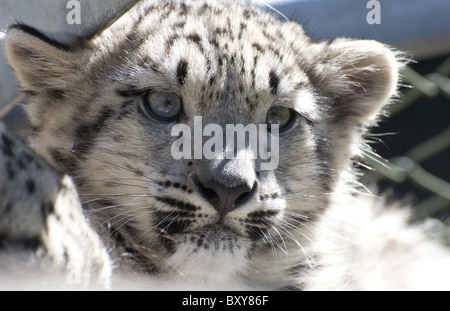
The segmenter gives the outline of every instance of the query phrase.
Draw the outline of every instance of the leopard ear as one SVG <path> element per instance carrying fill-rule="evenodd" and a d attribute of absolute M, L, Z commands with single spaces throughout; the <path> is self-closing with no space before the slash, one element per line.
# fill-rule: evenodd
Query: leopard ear
<path fill-rule="evenodd" d="M 331 42 L 320 43 L 318 56 L 314 66 L 314 70 L 319 88 L 327 97 L 331 99 L 333 115 L 337 122 L 357 122 L 361 124 L 369 124 L 375 120 L 381 108 L 387 104 L 392 97 L 396 95 L 401 63 L 395 53 L 388 47 L 376 41 L 364 40 L 338 39 Z"/>
<path fill-rule="evenodd" d="M 35 29 L 36 28 L 21 24 L 17 24 L 9 27 L 6 35 L 5 44 L 7 57 L 19 80 L 23 89 L 34 92 L 39 94 L 50 95 L 55 92 L 55 88 L 60 88 L 64 89 L 64 84 L 70 80 L 71 76 L 81 68 L 84 52 L 87 47 L 87 42 L 77 37 L 71 36 L 65 36 L 63 40 L 58 40 Z"/>

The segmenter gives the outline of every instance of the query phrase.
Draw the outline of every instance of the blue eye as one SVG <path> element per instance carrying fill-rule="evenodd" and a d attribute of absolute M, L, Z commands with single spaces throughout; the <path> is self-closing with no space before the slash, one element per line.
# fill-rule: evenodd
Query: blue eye
<path fill-rule="evenodd" d="M 143 102 L 144 107 L 147 114 L 151 117 L 161 122 L 169 123 L 175 120 L 178 116 L 182 109 L 182 103 L 181 98 L 173 93 L 159 92 L 151 92 L 144 97 Z"/>
<path fill-rule="evenodd" d="M 270 129 L 270 125 L 274 124 L 278 124 L 280 132 L 282 132 L 288 130 L 294 123 L 295 117 L 294 119 L 295 114 L 291 109 L 283 107 L 271 107 L 268 112 L 266 118 L 266 122 L 269 126 L 269 130 Z"/>

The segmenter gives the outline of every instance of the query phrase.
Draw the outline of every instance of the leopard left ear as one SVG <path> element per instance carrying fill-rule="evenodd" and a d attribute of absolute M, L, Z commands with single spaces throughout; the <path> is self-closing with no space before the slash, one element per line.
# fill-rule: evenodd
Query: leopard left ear
<path fill-rule="evenodd" d="M 86 41 L 74 36 L 65 36 L 64 41 L 55 39 L 52 37 L 43 33 L 32 27 L 21 24 L 16 24 L 9 27 L 6 35 L 5 44 L 7 57 L 19 80 L 23 89 L 32 92 L 45 95 L 51 95 L 56 86 L 63 88 L 66 81 L 69 81 L 72 75 L 78 71 L 83 65 L 84 53 L 88 45 Z"/>
<path fill-rule="evenodd" d="M 396 95 L 399 76 L 399 69 L 402 65 L 395 52 L 385 45 L 376 41 L 366 40 L 337 39 L 330 42 L 318 43 L 319 48 L 313 70 L 318 79 L 319 88 L 332 101 L 332 114 L 337 122 L 357 122 L 361 124 L 369 124 L 375 120 L 381 108 L 387 104 L 392 97 Z"/>

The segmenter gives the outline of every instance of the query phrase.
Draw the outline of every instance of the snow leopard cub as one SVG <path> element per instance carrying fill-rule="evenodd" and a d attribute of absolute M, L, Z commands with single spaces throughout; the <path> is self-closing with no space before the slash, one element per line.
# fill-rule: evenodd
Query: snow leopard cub
<path fill-rule="evenodd" d="M 30 136 L 30 145 L 59 172 L 68 173 L 76 183 L 86 216 L 106 246 L 117 273 L 126 279 L 134 275 L 152 288 L 179 286 L 184 282 L 198 288 L 333 289 L 404 289 L 446 285 L 436 281 L 443 270 L 427 270 L 445 267 L 449 257 L 446 250 L 428 239 L 420 230 L 406 225 L 406 212 L 398 208 L 386 208 L 379 199 L 356 194 L 351 161 L 359 155 L 366 128 L 375 124 L 380 111 L 396 93 L 400 61 L 389 47 L 374 41 L 339 39 L 314 43 L 304 33 L 301 26 L 293 22 L 282 22 L 272 15 L 237 1 L 174 1 L 141 1 L 114 24 L 90 41 L 59 41 L 26 25 L 12 25 L 6 36 L 7 55 L 26 96 L 26 109 L 33 131 Z M 227 124 L 278 126 L 279 159 L 276 169 L 262 170 L 263 157 L 226 157 L 227 150 L 214 145 L 215 159 L 192 156 L 175 160 L 173 156 L 174 143 L 180 138 L 172 132 L 175 125 L 184 124 L 196 136 L 194 120 L 201 115 L 205 132 L 208 125 L 215 124 L 225 129 Z M 252 153 L 247 144 L 239 149 L 237 143 L 231 151 L 236 154 Z M 213 133 L 200 136 L 200 148 L 205 147 Z"/>

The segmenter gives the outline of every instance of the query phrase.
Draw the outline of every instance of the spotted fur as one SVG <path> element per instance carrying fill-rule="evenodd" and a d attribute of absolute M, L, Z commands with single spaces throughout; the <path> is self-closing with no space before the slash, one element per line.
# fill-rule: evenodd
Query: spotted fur
<path fill-rule="evenodd" d="M 101 240 L 88 224 L 82 210 L 74 184 L 68 176 L 54 171 L 45 161 L 26 146 L 0 123 L 0 146 L 2 158 L 0 165 L 0 244 L 0 272 L 2 276 L 0 288 L 7 291 L 16 288 L 29 289 L 41 289 L 44 285 L 49 289 L 61 289 L 61 285 L 71 285 L 72 289 L 109 288 L 112 269 L 112 265 L 108 253 Z"/>
<path fill-rule="evenodd" d="M 26 95 L 26 108 L 33 130 L 29 144 L 57 171 L 69 174 L 75 182 L 86 216 L 106 247 L 119 275 L 155 283 L 156 288 L 179 286 L 180 282 L 206 288 L 263 288 L 267 289 L 370 288 L 370 283 L 360 280 L 359 266 L 345 262 L 345 250 L 356 247 L 345 239 L 356 224 L 380 220 L 376 199 L 368 199 L 356 194 L 355 178 L 351 169 L 352 160 L 359 155 L 366 129 L 375 123 L 380 111 L 396 93 L 400 63 L 398 55 L 388 47 L 375 41 L 343 39 L 314 43 L 297 23 L 281 21 L 275 16 L 234 0 L 218 1 L 148 1 L 140 2 L 105 31 L 90 41 L 60 42 L 28 26 L 11 25 L 6 37 L 7 55 Z M 194 116 L 202 116 L 204 124 L 265 124 L 268 110 L 277 105 L 295 110 L 294 124 L 289 130 L 280 134 L 280 156 L 278 169 L 267 171 L 257 169 L 262 160 L 173 160 L 170 146 L 178 137 L 171 137 L 171 129 L 178 122 L 193 127 Z M 171 92 L 183 101 L 183 110 L 176 121 L 160 122 L 148 116 L 142 103 L 151 92 Z M 217 205 L 220 198 L 205 184 L 211 180 L 231 189 L 244 181 L 249 185 L 249 191 L 237 198 L 232 210 L 220 211 Z M 21 183 L 20 192 L 34 192 L 37 181 L 9 176 Z M 16 232 L 1 222 L 0 229 L 11 235 L 8 239 L 20 239 L 28 231 L 22 228 Z M 358 220 L 344 230 L 340 226 L 347 220 L 337 210 Z M 346 205 L 357 206 L 362 203 L 366 206 L 361 215 Z M 26 215 L 28 222 L 36 217 L 45 224 L 46 215 Z M 34 238 L 46 230 L 43 224 L 30 236 Z M 395 243 L 409 246 L 410 241 L 395 238 Z M 10 141 L 5 140 L 3 154 L 8 154 Z M 397 233 L 409 230 L 405 224 L 398 226 Z M 23 214 L 23 207 L 13 207 L 14 213 Z M 363 260 L 370 250 L 359 254 Z M 53 203 L 45 210 L 50 215 Z M 329 238 L 337 243 L 328 246 Z"/>

